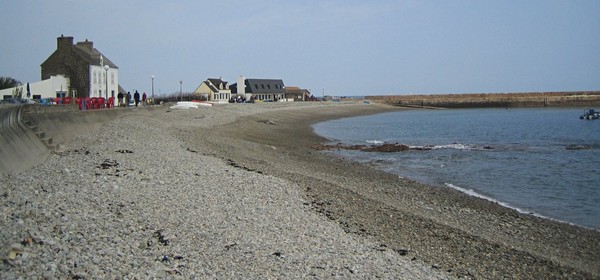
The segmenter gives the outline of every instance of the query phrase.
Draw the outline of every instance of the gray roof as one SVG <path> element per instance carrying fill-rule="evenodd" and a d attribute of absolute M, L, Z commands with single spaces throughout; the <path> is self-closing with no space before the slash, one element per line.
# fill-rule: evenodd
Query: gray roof
<path fill-rule="evenodd" d="M 280 79 L 245 79 L 246 89 L 246 93 L 283 93 L 284 89 L 284 82 Z"/>
<path fill-rule="evenodd" d="M 107 65 L 112 68 L 119 68 L 113 62 L 95 48 L 91 48 L 86 45 L 87 41 L 85 42 L 79 42 L 73 45 L 72 48 L 74 52 L 91 65 L 95 65 L 100 66 L 101 64 L 100 56 L 102 55 L 104 65 Z"/>
<path fill-rule="evenodd" d="M 210 78 L 203 82 L 214 92 L 219 92 L 219 85 L 221 84 L 223 85 L 223 89 L 227 89 L 227 86 L 228 82 L 224 81 L 220 78 Z"/>
<path fill-rule="evenodd" d="M 203 83 L 207 85 L 212 92 L 218 92 L 218 90 L 212 83 L 207 80 L 208 81 L 203 81 Z"/>
<path fill-rule="evenodd" d="M 224 81 L 220 78 L 216 79 L 218 78 L 210 78 L 206 80 L 210 81 L 216 88 L 219 84 L 220 84 L 222 83 L 224 88 L 228 83 L 229 82 Z"/>

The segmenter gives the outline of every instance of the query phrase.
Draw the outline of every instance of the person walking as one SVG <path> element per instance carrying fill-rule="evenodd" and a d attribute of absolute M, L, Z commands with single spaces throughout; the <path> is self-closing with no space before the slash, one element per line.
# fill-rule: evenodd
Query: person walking
<path fill-rule="evenodd" d="M 124 106 L 129 107 L 130 102 L 131 98 L 131 95 L 129 91 L 126 96 L 126 105 Z"/>
<path fill-rule="evenodd" d="M 140 101 L 140 95 L 137 90 L 136 90 L 134 94 L 134 100 L 136 109 L 137 108 Z"/>
<path fill-rule="evenodd" d="M 142 96 L 142 104 L 145 108 L 146 105 L 146 102 L 147 96 L 145 92 L 144 92 Z"/>
<path fill-rule="evenodd" d="M 118 106 L 121 107 L 123 106 L 123 93 L 119 91 L 117 98 L 118 96 Z"/>

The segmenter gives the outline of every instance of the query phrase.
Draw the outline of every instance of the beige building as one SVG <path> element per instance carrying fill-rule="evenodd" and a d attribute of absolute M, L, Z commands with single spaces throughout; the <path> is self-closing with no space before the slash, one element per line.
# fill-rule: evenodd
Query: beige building
<path fill-rule="evenodd" d="M 208 101 L 221 102 L 228 102 L 231 97 L 231 91 L 229 88 L 228 82 L 224 81 L 220 78 L 209 78 L 201 83 L 196 89 L 193 93 L 194 96 L 197 96 Z"/>

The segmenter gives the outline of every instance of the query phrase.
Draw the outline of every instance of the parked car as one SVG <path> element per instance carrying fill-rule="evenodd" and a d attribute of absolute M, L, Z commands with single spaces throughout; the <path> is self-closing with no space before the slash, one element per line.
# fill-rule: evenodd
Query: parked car
<path fill-rule="evenodd" d="M 45 105 L 50 105 L 55 104 L 51 98 L 42 98 L 44 99 L 40 99 L 36 101 L 40 103 L 38 104 Z"/>

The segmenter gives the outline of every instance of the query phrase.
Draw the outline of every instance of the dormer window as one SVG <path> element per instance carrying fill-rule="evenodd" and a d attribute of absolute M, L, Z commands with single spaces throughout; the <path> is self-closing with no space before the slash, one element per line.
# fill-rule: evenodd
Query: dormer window
<path fill-rule="evenodd" d="M 269 84 L 267 85 L 268 89 L 271 89 L 271 86 Z"/>

